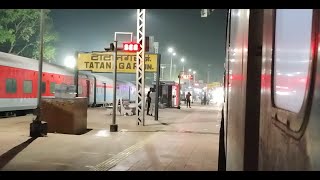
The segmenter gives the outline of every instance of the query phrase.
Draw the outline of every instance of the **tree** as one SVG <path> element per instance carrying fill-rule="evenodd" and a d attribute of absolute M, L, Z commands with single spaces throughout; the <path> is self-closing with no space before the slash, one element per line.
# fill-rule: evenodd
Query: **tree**
<path fill-rule="evenodd" d="M 39 59 L 40 31 L 40 15 L 41 11 L 33 9 L 0 9 L 0 50 L 9 53 L 27 57 L 32 58 Z M 50 10 L 44 10 L 44 60 L 50 62 L 55 59 L 56 49 L 54 45 L 58 38 L 57 33 L 53 31 L 53 22 L 50 16 L 49 17 Z"/>

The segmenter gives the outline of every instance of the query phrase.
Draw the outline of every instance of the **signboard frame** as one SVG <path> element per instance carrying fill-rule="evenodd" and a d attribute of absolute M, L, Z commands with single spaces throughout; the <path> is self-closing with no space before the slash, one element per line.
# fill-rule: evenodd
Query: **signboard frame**
<path fill-rule="evenodd" d="M 80 71 L 89 71 L 93 73 L 113 73 L 113 58 L 114 54 L 113 52 L 97 51 L 91 52 L 81 52 L 77 53 L 77 66 L 76 68 Z M 117 54 L 117 73 L 132 74 L 136 73 L 136 67 L 137 63 L 136 58 L 136 53 L 130 52 L 119 51 Z M 159 54 L 155 53 L 145 53 L 145 73 L 157 73 L 157 63 Z"/>

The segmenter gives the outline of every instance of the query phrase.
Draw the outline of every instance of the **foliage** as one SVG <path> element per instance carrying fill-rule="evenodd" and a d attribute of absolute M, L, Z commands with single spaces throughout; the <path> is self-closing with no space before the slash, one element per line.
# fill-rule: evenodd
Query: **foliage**
<path fill-rule="evenodd" d="M 40 48 L 40 20 L 41 10 L 35 9 L 0 9 L 0 49 L 1 51 L 26 57 L 39 59 L 40 53 L 39 54 Z M 49 17 L 50 10 L 44 10 L 44 60 L 50 62 L 55 59 L 56 49 L 54 45 L 58 38 L 58 34 L 53 31 L 53 22 L 50 16 Z"/>

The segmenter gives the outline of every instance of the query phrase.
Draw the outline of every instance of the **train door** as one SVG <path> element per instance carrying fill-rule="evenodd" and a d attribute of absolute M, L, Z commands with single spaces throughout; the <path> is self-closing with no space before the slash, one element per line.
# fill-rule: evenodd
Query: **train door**
<path fill-rule="evenodd" d="M 167 93 L 168 91 L 167 95 L 168 103 L 168 107 L 172 107 L 173 102 L 172 104 L 173 99 L 172 86 L 173 85 L 168 85 L 167 88 L 168 88 L 167 91 L 168 89 Z"/>
<path fill-rule="evenodd" d="M 103 90 L 104 94 L 103 92 L 104 102 L 106 102 L 106 83 L 103 83 Z"/>
<path fill-rule="evenodd" d="M 232 10 L 228 9 L 226 16 L 227 16 L 226 23 L 226 40 L 225 49 L 226 57 L 224 65 L 224 76 L 223 80 L 224 86 L 224 103 L 221 116 L 220 130 L 219 137 L 219 147 L 218 166 L 218 170 L 221 171 L 225 171 L 226 169 L 226 151 L 228 143 L 228 137 L 227 139 L 228 129 L 228 113 L 229 107 L 228 103 L 229 95 L 229 86 L 231 85 L 229 82 L 229 76 L 232 72 L 233 71 L 229 71 L 229 56 L 233 56 L 233 52 L 231 52 L 230 41 L 230 35 L 232 31 L 231 14 Z"/>
<path fill-rule="evenodd" d="M 228 123 L 227 119 L 228 111 L 229 107 L 228 109 L 229 82 L 229 66 L 230 46 L 230 39 L 231 23 L 230 19 L 231 17 L 231 10 L 229 9 L 227 13 L 227 19 L 226 46 L 226 60 L 225 64 L 224 83 L 225 87 L 224 92 L 224 98 L 223 117 L 221 125 L 221 129 L 222 127 L 224 132 L 219 134 L 224 136 L 220 137 L 224 139 L 221 140 L 223 147 L 221 147 L 223 151 L 221 152 L 221 156 L 218 157 L 221 158 L 222 158 L 223 163 L 218 165 L 221 165 L 218 167 L 222 169 L 220 170 L 225 170 L 226 167 L 225 162 L 226 155 L 225 151 L 227 148 L 227 138 L 226 133 L 227 135 L 227 129 Z"/>
<path fill-rule="evenodd" d="M 128 83 L 128 97 L 130 103 L 131 101 L 131 87 Z"/>
<path fill-rule="evenodd" d="M 176 91 L 177 89 L 175 85 L 170 86 L 172 87 L 172 107 L 174 107 L 178 104 L 176 102 L 177 96 Z"/>
<path fill-rule="evenodd" d="M 86 80 L 86 96 L 88 99 L 88 105 L 90 102 L 90 80 Z"/>
<path fill-rule="evenodd" d="M 244 162 L 244 147 L 245 139 L 244 141 L 245 127 L 246 88 L 247 74 L 247 60 L 249 19 L 250 9 L 231 9 L 230 28 L 230 38 L 227 75 L 228 81 L 228 86 L 227 90 L 228 96 L 227 102 L 228 104 L 227 111 L 228 113 L 226 117 L 227 122 L 226 129 L 226 160 L 226 170 L 243 170 Z"/>
<path fill-rule="evenodd" d="M 261 67 L 262 61 L 263 27 L 263 10 L 259 9 L 251 9 L 249 15 L 248 46 L 247 55 L 246 86 L 245 97 L 246 101 L 245 106 L 245 114 L 244 123 L 245 127 L 244 132 L 244 145 L 243 170 L 248 171 L 254 171 L 258 170 L 259 141 L 259 134 L 260 112 L 260 103 L 261 81 Z"/>
<path fill-rule="evenodd" d="M 177 106 L 177 108 L 180 104 L 180 103 L 181 99 L 180 101 L 181 97 L 179 96 L 177 95 L 179 95 L 181 91 L 180 90 L 179 84 L 178 84 L 176 85 L 175 86 L 175 100 L 174 98 L 175 102 L 175 106 Z"/>
<path fill-rule="evenodd" d="M 232 9 L 228 33 L 230 33 L 227 46 L 229 46 L 227 54 L 226 71 L 226 95 L 227 97 L 224 111 L 227 111 L 225 118 L 226 122 L 224 124 L 226 131 L 222 132 L 226 135 L 225 141 L 226 153 L 226 170 L 258 170 L 259 138 L 260 101 L 261 69 L 262 56 L 263 10 L 254 10 L 244 9 L 238 10 Z"/>

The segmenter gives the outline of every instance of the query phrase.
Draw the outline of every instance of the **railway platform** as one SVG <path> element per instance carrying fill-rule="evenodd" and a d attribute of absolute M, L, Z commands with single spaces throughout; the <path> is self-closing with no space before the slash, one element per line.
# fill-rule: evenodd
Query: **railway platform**
<path fill-rule="evenodd" d="M 109 127 L 112 121 L 112 116 L 107 108 L 89 108 L 88 113 L 88 129 L 87 133 L 80 135 L 72 135 L 52 133 L 48 133 L 48 137 L 42 137 L 34 139 L 29 137 L 29 125 L 32 119 L 32 115 L 0 119 L 0 170 L 3 171 L 176 171 L 216 171 L 218 166 L 218 146 L 221 111 L 221 107 L 216 105 L 206 106 L 202 106 L 198 104 L 193 104 L 192 108 L 187 108 L 183 106 L 180 110 L 176 109 L 159 109 L 159 121 L 155 121 L 154 117 L 146 116 L 145 126 L 136 126 L 137 119 L 136 116 L 117 116 L 118 132 L 110 132 Z"/>

